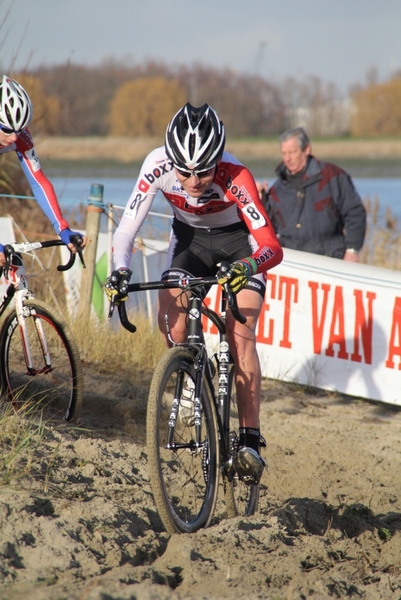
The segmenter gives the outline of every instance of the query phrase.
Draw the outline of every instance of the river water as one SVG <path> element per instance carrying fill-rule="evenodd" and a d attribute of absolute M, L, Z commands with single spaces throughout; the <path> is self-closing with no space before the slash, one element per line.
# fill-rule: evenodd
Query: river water
<path fill-rule="evenodd" d="M 122 207 L 126 204 L 135 183 L 135 179 L 125 178 L 107 178 L 93 179 L 85 177 L 73 177 L 69 178 L 57 177 L 52 177 L 52 182 L 54 186 L 63 210 L 65 206 L 69 209 L 82 203 L 86 204 L 92 183 L 101 183 L 104 187 L 104 202 L 118 205 Z M 396 220 L 397 228 L 401 232 L 401 178 L 353 178 L 354 185 L 366 205 L 369 198 L 372 206 L 377 199 L 379 208 L 378 213 L 378 226 L 385 226 L 385 216 L 388 208 Z M 151 211 L 169 214 L 169 208 L 162 194 L 157 194 Z"/>

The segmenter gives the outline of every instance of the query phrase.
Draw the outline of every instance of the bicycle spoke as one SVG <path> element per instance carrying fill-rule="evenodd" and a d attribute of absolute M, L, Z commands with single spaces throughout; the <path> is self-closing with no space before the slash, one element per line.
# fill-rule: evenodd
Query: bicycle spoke
<path fill-rule="evenodd" d="M 224 487 L 227 510 L 227 514 L 230 518 L 238 515 L 251 516 L 256 512 L 258 506 L 259 494 L 259 485 L 248 485 L 238 477 L 237 473 L 228 472 L 223 470 Z M 234 367 L 232 366 L 230 371 L 229 380 L 230 414 L 230 454 L 233 456 L 238 449 L 239 435 L 239 430 L 238 411 L 236 397 L 234 378 Z"/>
<path fill-rule="evenodd" d="M 188 400 L 187 387 L 189 378 L 193 377 L 190 366 L 191 354 L 179 348 L 175 348 L 168 352 L 155 374 L 149 397 L 147 425 L 147 441 L 150 477 L 155 501 L 164 525 L 169 532 L 191 532 L 208 525 L 212 516 L 217 496 L 218 458 L 216 427 L 213 410 L 205 394 L 202 400 L 202 425 L 197 436 L 193 418 L 188 413 L 188 403 L 183 407 L 181 403 L 182 398 Z M 179 401 L 178 410 L 173 409 L 174 398 Z M 175 423 L 170 417 L 175 414 Z M 181 392 L 177 399 L 177 390 Z"/>
<path fill-rule="evenodd" d="M 6 320 L 2 332 L 0 355 L 2 374 L 9 394 L 14 403 L 26 402 L 39 403 L 40 409 L 44 411 L 46 419 L 56 421 L 77 419 L 81 408 L 82 398 L 82 372 L 79 354 L 67 325 L 59 316 L 52 313 L 47 306 L 36 300 L 25 303 L 30 310 L 30 316 L 25 319 L 26 329 L 25 333 L 29 341 L 29 366 L 27 363 L 24 349 L 27 345 L 21 337 L 16 313 L 12 313 Z"/>

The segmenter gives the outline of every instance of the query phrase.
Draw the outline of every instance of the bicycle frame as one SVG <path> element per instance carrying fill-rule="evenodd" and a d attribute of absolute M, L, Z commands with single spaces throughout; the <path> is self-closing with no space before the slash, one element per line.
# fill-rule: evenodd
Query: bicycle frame
<path fill-rule="evenodd" d="M 28 288 L 28 282 L 24 266 L 22 261 L 18 254 L 12 254 L 10 258 L 10 263 L 4 277 L 10 282 L 9 286 L 0 307 L 0 317 L 8 306 L 13 298 L 14 299 L 16 312 L 21 336 L 21 341 L 28 374 L 33 375 L 36 373 L 33 367 L 33 362 L 30 347 L 25 316 L 24 300 L 28 297 L 33 297 Z M 41 322 L 37 321 L 36 326 L 41 344 L 41 348 L 47 369 L 51 367 L 51 361 Z"/>
<path fill-rule="evenodd" d="M 196 439 L 189 444 L 183 445 L 171 444 L 171 436 L 167 448 L 174 449 L 182 446 L 193 450 L 201 448 L 201 398 L 203 381 L 206 379 L 209 391 L 216 413 L 221 448 L 223 468 L 229 473 L 232 467 L 229 461 L 231 456 L 230 449 L 231 440 L 229 439 L 230 423 L 229 377 L 230 367 L 233 363 L 226 334 L 226 317 L 228 305 L 238 321 L 245 322 L 245 317 L 239 313 L 235 297 L 229 290 L 227 285 L 222 288 L 220 314 L 203 305 L 201 290 L 203 286 L 209 286 L 217 283 L 217 277 L 194 278 L 190 277 L 176 280 L 134 283 L 128 285 L 128 293 L 134 292 L 167 288 L 177 288 L 190 292 L 188 308 L 188 332 L 186 341 L 182 343 L 177 343 L 169 336 L 168 315 L 165 315 L 166 327 L 171 343 L 176 346 L 181 345 L 192 349 L 197 359 L 195 363 L 197 372 L 195 380 L 194 403 L 194 411 Z M 218 330 L 219 340 L 217 357 L 218 389 L 217 396 L 213 382 L 213 375 L 205 342 L 202 321 L 203 314 L 212 321 Z M 179 403 L 178 399 L 182 391 L 182 380 L 175 394 L 175 399 L 170 417 L 171 425 L 170 429 L 172 435 L 176 423 Z M 131 332 L 135 332 L 136 328 L 128 319 L 124 302 L 117 305 L 121 322 L 124 327 Z M 111 303 L 109 317 L 113 314 L 115 305 Z"/>
<path fill-rule="evenodd" d="M 4 270 L 3 274 L 9 285 L 0 305 L 0 317 L 2 316 L 13 299 L 14 299 L 15 306 L 21 337 L 21 341 L 27 369 L 27 374 L 32 375 L 48 372 L 51 368 L 52 363 L 41 320 L 36 320 L 35 324 L 40 342 L 42 352 L 44 360 L 46 366 L 38 371 L 34 369 L 33 362 L 27 330 L 26 317 L 27 315 L 24 303 L 26 299 L 34 297 L 28 286 L 28 281 L 23 261 L 18 252 L 29 252 L 40 248 L 58 245 L 64 245 L 61 240 L 52 240 L 50 241 L 29 243 L 11 244 L 6 246 L 7 264 Z M 75 259 L 75 255 L 71 255 L 69 262 L 65 265 L 58 266 L 58 270 L 63 271 L 71 267 Z"/>
<path fill-rule="evenodd" d="M 222 264 L 218 276 L 205 278 L 188 276 L 173 280 L 129 284 L 124 294 L 141 291 L 174 288 L 180 293 L 174 295 L 165 315 L 165 330 L 171 346 L 163 355 L 153 374 L 148 399 L 146 432 L 150 478 L 155 502 L 166 530 L 170 533 L 191 533 L 210 524 L 216 507 L 220 474 L 225 498 L 225 512 L 228 517 L 253 515 L 257 509 L 259 494 L 259 483 L 253 483 L 244 477 L 235 464 L 239 446 L 240 427 L 234 390 L 234 361 L 230 351 L 226 327 L 228 308 L 236 320 L 244 324 L 247 320 L 238 310 L 236 299 L 224 277 L 230 267 Z M 187 322 L 187 334 L 184 341 L 174 341 L 169 325 L 169 310 L 179 299 L 181 294 L 185 296 L 185 311 Z M 204 290 L 223 281 L 220 309 L 213 310 L 204 304 Z M 110 305 L 109 317 L 117 306 L 121 324 L 131 333 L 137 329 L 128 319 L 125 302 L 119 302 L 119 295 L 114 295 Z M 207 348 L 203 325 L 203 316 L 212 322 L 218 333 L 218 352 Z M 181 472 L 186 482 L 182 489 L 176 477 Z M 218 386 L 215 380 L 215 360 L 217 368 Z"/>

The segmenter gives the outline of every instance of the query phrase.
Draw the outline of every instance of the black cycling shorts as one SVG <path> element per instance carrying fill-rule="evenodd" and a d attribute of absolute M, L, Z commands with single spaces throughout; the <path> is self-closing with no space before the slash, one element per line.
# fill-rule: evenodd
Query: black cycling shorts
<path fill-rule="evenodd" d="M 170 263 L 169 267 L 162 275 L 162 279 L 175 278 L 182 272 L 196 277 L 215 276 L 218 270 L 218 265 L 223 261 L 234 262 L 254 254 L 249 239 L 249 232 L 245 224 L 241 222 L 226 227 L 209 229 L 192 227 L 174 219 L 172 227 L 172 236 L 169 251 Z M 257 275 L 250 278 L 246 288 L 254 290 L 264 297 L 265 291 L 265 285 L 263 275 Z"/>

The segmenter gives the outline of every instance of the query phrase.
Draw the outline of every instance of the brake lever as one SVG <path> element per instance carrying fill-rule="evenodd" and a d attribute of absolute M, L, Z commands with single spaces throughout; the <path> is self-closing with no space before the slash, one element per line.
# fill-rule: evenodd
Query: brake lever
<path fill-rule="evenodd" d="M 229 307 L 235 319 L 242 324 L 246 324 L 247 318 L 239 311 L 238 307 L 236 295 L 231 290 L 227 281 L 223 285 L 227 298 Z M 218 279 L 224 277 L 229 271 L 230 267 L 230 263 L 227 261 L 221 261 L 219 269 L 217 276 Z"/>
<path fill-rule="evenodd" d="M 8 279 L 9 270 L 10 264 L 10 260 L 11 256 L 14 251 L 12 245 L 8 244 L 6 244 L 4 248 L 4 252 L 6 260 L 6 264 L 2 267 L 2 271 L 3 273 L 5 278 Z"/>
<path fill-rule="evenodd" d="M 228 303 L 230 309 L 235 319 L 242 324 L 244 324 L 247 322 L 247 318 L 240 312 L 238 307 L 236 295 L 230 289 L 228 283 L 224 283 L 224 288 L 227 295 Z"/>
<path fill-rule="evenodd" d="M 115 298 L 116 297 L 112 296 L 109 307 L 108 318 L 110 318 L 113 316 L 115 307 Z"/>
<path fill-rule="evenodd" d="M 80 259 L 83 268 L 87 268 L 83 257 L 83 249 L 81 248 L 82 242 L 82 238 L 80 235 L 76 234 L 70 236 L 70 241 L 74 246 Z"/>

